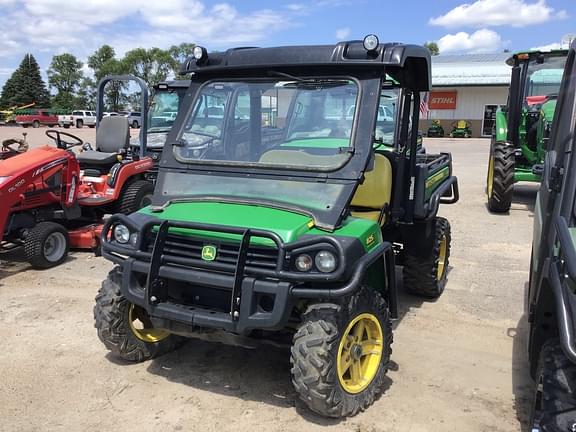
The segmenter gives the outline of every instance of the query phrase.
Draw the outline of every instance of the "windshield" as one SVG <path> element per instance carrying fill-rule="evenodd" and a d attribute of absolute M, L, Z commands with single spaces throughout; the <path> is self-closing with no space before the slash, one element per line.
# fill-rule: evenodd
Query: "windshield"
<path fill-rule="evenodd" d="M 191 163 L 205 162 L 259 166 L 290 166 L 298 169 L 321 170 L 337 168 L 346 162 L 351 154 L 352 143 L 351 138 L 358 95 L 358 85 L 350 79 L 319 77 L 313 78 L 296 78 L 284 78 L 253 81 L 228 81 L 210 82 L 202 87 L 180 133 L 174 151 L 176 158 L 182 162 Z"/>
<path fill-rule="evenodd" d="M 174 89 L 158 89 L 153 98 L 148 113 L 148 133 L 161 132 L 168 132 L 172 126 L 178 113 L 180 102 L 180 94 Z"/>
<path fill-rule="evenodd" d="M 527 85 L 525 92 L 525 97 L 536 96 L 558 95 L 559 90 L 565 63 L 567 56 L 543 57 L 533 59 L 528 63 L 527 78 Z"/>

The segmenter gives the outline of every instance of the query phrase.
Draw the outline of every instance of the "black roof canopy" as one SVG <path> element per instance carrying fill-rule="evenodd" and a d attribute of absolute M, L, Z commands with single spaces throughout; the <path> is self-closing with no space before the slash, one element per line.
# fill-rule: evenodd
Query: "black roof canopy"
<path fill-rule="evenodd" d="M 416 91 L 429 91 L 431 82 L 430 55 L 428 49 L 422 46 L 396 43 L 381 43 L 374 51 L 366 51 L 362 41 L 349 41 L 331 45 L 293 46 L 262 48 L 235 48 L 222 52 L 211 53 L 199 61 L 192 56 L 183 63 L 181 73 L 199 75 L 208 74 L 212 76 L 225 75 L 240 75 L 247 72 L 265 74 L 270 70 L 288 70 L 294 74 L 299 75 L 298 71 L 304 69 L 309 74 L 308 68 L 319 70 L 328 71 L 335 67 L 340 71 L 363 70 L 381 73 L 385 71 L 403 86 Z"/>

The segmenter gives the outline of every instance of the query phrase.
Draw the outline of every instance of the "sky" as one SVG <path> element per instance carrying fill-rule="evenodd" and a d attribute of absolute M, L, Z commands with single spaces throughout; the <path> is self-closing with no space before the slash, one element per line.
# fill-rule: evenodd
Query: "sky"
<path fill-rule="evenodd" d="M 267 0 L 221 1 L 201 0 L 0 0 L 0 87 L 27 53 L 33 53 L 45 73 L 53 55 L 69 51 L 83 61 L 101 45 L 108 44 L 114 47 L 119 56 L 136 47 L 157 47 L 164 48 L 184 42 L 195 43 L 217 51 L 236 46 L 262 46 L 320 44 L 331 44 L 340 40 L 361 39 L 367 34 L 375 33 L 382 42 L 398 42 L 422 44 L 428 41 L 437 41 L 441 54 L 513 51 L 539 47 L 556 48 L 566 34 L 576 33 L 576 0 L 471 0 L 467 3 L 456 0 L 417 1 L 353 0 Z"/>

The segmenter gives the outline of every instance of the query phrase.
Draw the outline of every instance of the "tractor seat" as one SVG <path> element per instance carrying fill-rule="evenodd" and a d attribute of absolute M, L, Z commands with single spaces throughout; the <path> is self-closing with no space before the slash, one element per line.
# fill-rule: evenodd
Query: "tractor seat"
<path fill-rule="evenodd" d="M 128 148 L 130 139 L 129 125 L 127 117 L 117 116 L 104 117 L 101 121 L 96 134 L 96 150 L 85 151 L 77 155 L 77 159 L 82 166 L 87 165 L 108 166 L 112 165 L 118 161 L 118 155 Z"/>
<path fill-rule="evenodd" d="M 384 206 L 389 205 L 391 200 L 392 180 L 392 167 L 390 161 L 383 154 L 375 153 L 373 170 L 365 172 L 364 177 L 364 181 L 357 189 L 351 202 L 352 216 L 367 219 L 378 222 L 381 213 Z M 379 224 L 384 225 L 385 221 L 385 217 L 383 217 Z"/>
<path fill-rule="evenodd" d="M 460 129 L 466 129 L 468 125 L 467 126 L 467 121 L 463 120 L 461 120 L 457 122 L 457 128 Z"/>

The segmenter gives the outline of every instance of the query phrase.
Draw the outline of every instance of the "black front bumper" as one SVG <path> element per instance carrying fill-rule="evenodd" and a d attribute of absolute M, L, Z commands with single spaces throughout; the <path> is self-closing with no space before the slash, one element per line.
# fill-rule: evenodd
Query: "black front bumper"
<path fill-rule="evenodd" d="M 393 249 L 390 243 L 379 244 L 347 268 L 344 252 L 340 243 L 330 236 L 312 237 L 285 245 L 274 232 L 173 221 L 150 221 L 139 227 L 127 216 L 115 215 L 107 221 L 102 232 L 102 253 L 104 257 L 121 266 L 123 277 L 121 291 L 130 302 L 146 309 L 155 326 L 179 333 L 185 333 L 196 327 L 220 329 L 244 335 L 254 329 L 276 330 L 285 327 L 296 301 L 303 298 L 325 300 L 338 298 L 353 294 L 358 290 L 368 267 L 380 260 L 383 270 L 387 274 L 391 313 L 395 316 L 396 304 Z M 232 265 L 197 259 L 176 259 L 166 252 L 165 243 L 169 228 L 179 228 L 236 234 L 241 236 L 236 262 Z M 286 269 L 287 254 L 322 246 L 333 248 L 340 258 L 339 267 L 333 273 L 327 274 L 294 272 Z M 230 307 L 217 309 L 203 305 L 175 301 L 170 294 L 171 286 L 180 283 L 184 283 L 227 299 Z M 279 251 L 275 269 L 258 269 L 249 265 L 250 237 L 269 238 Z M 110 240 L 111 227 L 120 222 L 139 233 L 139 241 L 135 248 L 124 247 Z M 152 252 L 141 251 L 145 233 L 154 227 L 158 227 Z"/>

